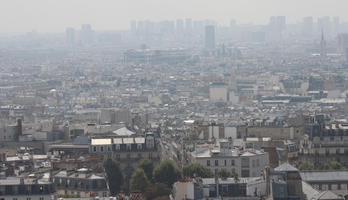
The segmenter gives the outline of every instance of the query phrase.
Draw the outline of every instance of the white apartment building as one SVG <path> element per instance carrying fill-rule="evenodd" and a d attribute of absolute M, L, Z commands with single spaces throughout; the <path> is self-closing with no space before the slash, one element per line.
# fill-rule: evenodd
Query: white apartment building
<path fill-rule="evenodd" d="M 219 170 L 224 168 L 234 174 L 235 172 L 240 177 L 258 177 L 269 164 L 269 160 L 268 153 L 261 150 L 249 149 L 240 150 L 236 148 L 233 148 L 231 141 L 222 141 L 212 145 L 197 145 L 194 152 L 191 153 L 191 162 L 198 163 L 210 169 L 214 173 L 218 172 Z"/>

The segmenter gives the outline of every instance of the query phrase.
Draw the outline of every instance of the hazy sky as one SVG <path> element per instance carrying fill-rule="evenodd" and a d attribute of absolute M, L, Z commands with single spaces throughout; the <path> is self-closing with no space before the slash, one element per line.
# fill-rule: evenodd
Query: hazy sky
<path fill-rule="evenodd" d="M 236 19 L 238 23 L 247 23 L 264 24 L 268 22 L 270 16 L 275 15 L 285 15 L 288 22 L 293 23 L 299 21 L 305 16 L 339 16 L 342 21 L 348 21 L 348 0 L 0 0 L 0 33 L 10 33 L 27 32 L 32 30 L 36 30 L 40 32 L 64 32 L 66 27 L 72 27 L 79 28 L 81 24 L 88 23 L 92 25 L 93 29 L 102 30 L 129 29 L 130 20 L 134 19 L 139 20 L 158 20 L 182 18 L 205 19 L 213 19 L 224 24 L 228 24 L 230 19 Z"/>

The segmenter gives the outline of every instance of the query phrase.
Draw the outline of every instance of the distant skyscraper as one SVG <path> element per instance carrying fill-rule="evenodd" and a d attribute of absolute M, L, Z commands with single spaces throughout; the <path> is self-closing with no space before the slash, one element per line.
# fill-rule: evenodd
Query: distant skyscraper
<path fill-rule="evenodd" d="M 70 27 L 66 29 L 66 43 L 70 45 L 74 44 L 75 42 L 75 29 Z"/>
<path fill-rule="evenodd" d="M 192 19 L 191 18 L 187 18 L 186 20 L 185 18 L 185 29 L 187 34 L 191 34 L 192 32 Z"/>
<path fill-rule="evenodd" d="M 325 16 L 325 17 L 318 18 L 318 32 L 324 31 L 326 36 L 330 38 L 332 33 L 331 20 L 329 16 Z"/>
<path fill-rule="evenodd" d="M 286 17 L 284 16 L 272 16 L 270 19 L 270 24 L 269 22 L 270 27 L 272 30 L 281 32 L 285 30 L 286 26 Z"/>
<path fill-rule="evenodd" d="M 348 63 L 348 34 L 346 33 L 342 34 L 339 34 L 338 36 L 338 40 L 339 50 L 345 57 L 345 59 Z"/>
<path fill-rule="evenodd" d="M 83 24 L 81 27 L 81 40 L 83 44 L 89 44 L 93 43 L 94 38 L 93 37 L 93 31 L 90 24 Z"/>
<path fill-rule="evenodd" d="M 215 27 L 210 25 L 205 27 L 205 48 L 210 49 L 214 49 L 215 47 Z"/>
<path fill-rule="evenodd" d="M 178 35 L 182 35 L 184 31 L 184 21 L 181 19 L 177 19 L 176 22 L 176 32 Z"/>
<path fill-rule="evenodd" d="M 131 22 L 131 32 L 135 34 L 137 30 L 137 27 L 136 22 L 137 21 L 133 20 Z"/>
<path fill-rule="evenodd" d="M 325 58 L 327 55 L 326 42 L 324 37 L 324 33 L 322 30 L 321 44 L 320 42 L 321 47 L 320 54 L 321 58 Z"/>
<path fill-rule="evenodd" d="M 269 27 L 268 38 L 271 40 L 275 40 L 277 41 L 282 39 L 282 34 L 286 27 L 286 17 L 284 16 L 273 16 L 270 18 Z"/>
<path fill-rule="evenodd" d="M 340 18 L 338 17 L 334 17 L 333 20 L 333 32 L 335 38 L 340 32 Z"/>
<path fill-rule="evenodd" d="M 302 33 L 304 36 L 311 37 L 313 34 L 313 17 L 309 16 L 304 18 L 303 19 L 302 29 Z"/>

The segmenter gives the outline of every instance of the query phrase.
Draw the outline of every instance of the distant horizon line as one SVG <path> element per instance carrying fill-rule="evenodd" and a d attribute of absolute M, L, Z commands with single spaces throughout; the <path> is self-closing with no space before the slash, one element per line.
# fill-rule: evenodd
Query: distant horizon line
<path fill-rule="evenodd" d="M 193 22 L 212 22 L 217 23 L 216 26 L 219 27 L 231 27 L 230 24 L 222 23 L 218 20 L 210 19 L 197 19 L 186 17 L 187 18 L 165 19 L 161 20 L 139 19 L 133 19 L 128 21 L 129 26 L 126 28 L 114 29 L 104 28 L 92 28 L 94 27 L 99 27 L 94 24 L 90 23 L 82 23 L 78 26 L 67 26 L 58 32 L 57 30 L 53 31 L 42 30 L 34 28 L 29 31 L 8 31 L 0 32 L 0 36 L 10 36 L 27 34 L 31 33 L 50 34 L 60 34 L 65 32 L 67 28 L 72 28 L 75 30 L 80 30 L 82 25 L 87 24 L 91 26 L 93 31 L 103 32 L 112 31 L 131 31 L 131 25 L 130 25 L 133 21 L 140 22 L 150 22 L 154 23 L 167 22 L 174 22 L 175 25 L 177 20 L 183 20 L 185 24 L 185 19 L 189 19 Z M 313 25 L 318 24 L 318 20 L 329 16 L 331 24 L 335 18 L 339 18 L 339 25 L 348 23 L 348 21 L 341 21 L 339 16 L 332 16 L 326 15 L 328 16 L 322 16 L 318 17 L 312 16 L 306 16 L 301 18 L 301 21 L 292 22 L 289 23 L 286 21 L 285 25 L 298 25 L 302 24 L 304 19 L 308 17 L 313 18 Z M 235 25 L 239 26 L 244 25 L 259 26 L 265 26 L 269 25 L 269 21 L 266 23 L 256 23 L 252 22 L 242 23 L 238 23 L 238 19 L 231 18 L 230 23 L 234 20 L 235 21 Z M 272 17 L 285 17 L 286 20 L 288 16 L 282 15 L 272 15 L 274 16 L 269 16 L 269 20 Z"/>

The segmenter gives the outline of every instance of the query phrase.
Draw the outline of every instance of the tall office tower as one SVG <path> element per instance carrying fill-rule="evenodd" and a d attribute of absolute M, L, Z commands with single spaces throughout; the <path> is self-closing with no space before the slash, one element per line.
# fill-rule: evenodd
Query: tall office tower
<path fill-rule="evenodd" d="M 324 36 L 324 31 L 322 30 L 321 42 L 320 44 L 321 48 L 320 53 L 321 58 L 326 58 L 327 54 L 326 42 Z"/>
<path fill-rule="evenodd" d="M 303 17 L 302 30 L 302 35 L 306 37 L 311 37 L 313 34 L 313 17 L 309 16 L 304 18 Z"/>
<path fill-rule="evenodd" d="M 336 37 L 340 32 L 340 18 L 338 17 L 334 17 L 333 20 L 333 33 L 334 35 L 332 36 Z"/>
<path fill-rule="evenodd" d="M 185 18 L 185 30 L 187 34 L 191 34 L 192 32 L 192 19 L 191 18 L 187 18 L 186 20 Z"/>
<path fill-rule="evenodd" d="M 81 27 L 81 42 L 84 44 L 89 44 L 93 43 L 94 39 L 93 34 L 94 34 L 90 24 L 83 24 Z"/>
<path fill-rule="evenodd" d="M 205 48 L 210 49 L 214 49 L 215 47 L 215 27 L 211 25 L 205 27 Z"/>
<path fill-rule="evenodd" d="M 203 35 L 204 31 L 204 26 L 205 28 L 204 21 L 194 21 L 193 24 L 193 30 L 194 34 L 198 36 L 198 37 Z"/>
<path fill-rule="evenodd" d="M 166 20 L 164 21 L 160 21 L 159 24 L 159 30 L 161 34 L 168 35 L 172 35 L 174 33 L 175 29 L 174 21 L 170 21 Z"/>
<path fill-rule="evenodd" d="M 286 26 L 286 17 L 284 16 L 273 16 L 270 18 L 270 22 L 269 24 L 271 29 L 278 31 L 280 31 L 280 32 L 285 30 Z"/>
<path fill-rule="evenodd" d="M 270 18 L 269 27 L 269 32 L 268 34 L 270 39 L 273 40 L 281 40 L 282 38 L 282 32 L 285 30 L 286 26 L 286 17 L 284 16 L 273 16 Z"/>
<path fill-rule="evenodd" d="M 130 25 L 131 25 L 130 29 L 131 27 L 131 32 L 134 34 L 136 34 L 137 30 L 137 24 L 135 23 L 138 23 L 134 20 L 132 20 Z"/>
<path fill-rule="evenodd" d="M 143 35 L 145 38 L 146 39 L 150 39 L 153 35 L 155 32 L 155 23 L 151 21 L 147 20 L 144 23 L 144 31 Z"/>
<path fill-rule="evenodd" d="M 176 22 L 176 33 L 179 37 L 183 35 L 184 31 L 184 21 L 181 19 L 177 19 Z"/>
<path fill-rule="evenodd" d="M 73 45 L 75 42 L 75 29 L 70 27 L 66 29 L 66 43 L 69 45 Z"/>
<path fill-rule="evenodd" d="M 342 35 L 342 33 L 338 35 L 338 39 L 339 51 L 344 55 L 347 62 L 348 62 L 348 35 L 347 33 L 343 33 Z"/>
<path fill-rule="evenodd" d="M 145 28 L 145 22 L 143 21 L 138 21 L 137 24 L 137 33 L 140 35 L 144 34 Z"/>
<path fill-rule="evenodd" d="M 323 30 L 325 32 L 326 36 L 330 38 L 332 33 L 331 26 L 331 20 L 329 16 L 325 16 L 325 17 L 318 18 L 318 23 L 317 21 L 318 27 L 317 25 L 318 31 L 319 32 L 321 32 Z"/>

